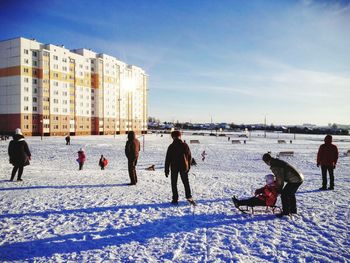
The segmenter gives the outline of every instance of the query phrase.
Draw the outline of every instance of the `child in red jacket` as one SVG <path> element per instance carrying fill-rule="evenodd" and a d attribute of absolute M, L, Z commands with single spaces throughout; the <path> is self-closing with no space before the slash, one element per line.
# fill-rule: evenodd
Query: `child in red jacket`
<path fill-rule="evenodd" d="M 266 181 L 266 185 L 263 187 L 255 190 L 255 196 L 248 199 L 245 199 L 239 200 L 234 196 L 232 197 L 235 207 L 244 206 L 274 206 L 276 202 L 278 195 L 277 187 L 275 182 L 274 175 L 270 174 L 269 174 L 265 176 Z"/>
<path fill-rule="evenodd" d="M 86 160 L 86 156 L 83 148 L 80 148 L 79 152 L 78 150 L 78 157 L 77 161 L 79 164 L 79 170 L 82 170 L 83 168 L 83 166 Z"/>

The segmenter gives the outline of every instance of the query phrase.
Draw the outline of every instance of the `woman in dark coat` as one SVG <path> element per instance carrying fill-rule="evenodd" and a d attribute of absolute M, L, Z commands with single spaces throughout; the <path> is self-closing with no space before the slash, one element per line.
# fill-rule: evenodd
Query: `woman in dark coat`
<path fill-rule="evenodd" d="M 18 170 L 17 182 L 18 181 L 22 181 L 21 177 L 23 173 L 23 170 L 24 166 L 30 165 L 29 160 L 31 160 L 31 154 L 28 145 L 24 139 L 24 136 L 22 135 L 21 128 L 20 130 L 19 128 L 15 130 L 15 134 L 12 141 L 10 141 L 8 149 L 9 159 L 10 157 L 10 163 L 14 166 L 12 172 L 10 181 L 14 181 L 13 180 Z"/>

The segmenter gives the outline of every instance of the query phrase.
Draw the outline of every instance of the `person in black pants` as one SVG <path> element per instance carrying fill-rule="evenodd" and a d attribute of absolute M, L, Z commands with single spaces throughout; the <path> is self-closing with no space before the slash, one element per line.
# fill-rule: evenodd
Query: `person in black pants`
<path fill-rule="evenodd" d="M 190 150 L 187 144 L 180 139 L 181 135 L 180 131 L 172 131 L 171 135 L 173 139 L 173 142 L 168 148 L 165 161 L 165 176 L 168 177 L 171 168 L 171 173 L 172 199 L 172 204 L 177 204 L 179 199 L 177 185 L 178 175 L 180 172 L 180 177 L 185 189 L 185 193 L 187 201 L 194 205 L 196 204 L 192 198 L 192 196 L 188 176 L 191 164 L 192 159 Z"/>
<path fill-rule="evenodd" d="M 28 145 L 24 139 L 24 137 L 22 133 L 20 128 L 16 129 L 15 134 L 12 141 L 10 141 L 8 149 L 9 159 L 10 157 L 10 163 L 14 165 L 11 175 L 10 181 L 13 181 L 15 176 L 18 170 L 17 181 L 22 181 L 21 177 L 22 177 L 24 166 L 30 165 L 29 161 L 31 158 L 31 154 Z"/>
<path fill-rule="evenodd" d="M 129 131 L 128 134 L 128 139 L 125 146 L 125 154 L 128 160 L 128 169 L 130 181 L 129 185 L 136 185 L 138 180 L 137 181 L 136 167 L 140 149 L 140 143 L 138 139 L 137 139 L 134 131 Z"/>
<path fill-rule="evenodd" d="M 282 213 L 278 214 L 277 217 L 281 217 L 285 215 L 297 214 L 297 206 L 296 201 L 295 194 L 300 186 L 303 182 L 304 176 L 299 172 L 292 166 L 286 162 L 272 157 L 269 153 L 263 154 L 263 161 L 268 165 L 269 165 L 272 172 L 276 177 L 276 181 L 278 189 L 281 194 L 282 208 Z"/>

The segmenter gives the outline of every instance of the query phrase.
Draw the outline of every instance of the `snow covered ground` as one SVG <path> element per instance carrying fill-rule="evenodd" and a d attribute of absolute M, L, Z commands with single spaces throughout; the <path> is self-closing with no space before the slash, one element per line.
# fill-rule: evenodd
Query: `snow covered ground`
<path fill-rule="evenodd" d="M 8 162 L 7 150 L 8 142 L 0 142 L 0 261 L 65 262 L 69 261 L 88 262 L 293 262 L 350 262 L 350 239 L 349 235 L 350 211 L 349 199 L 350 191 L 350 157 L 344 156 L 345 151 L 350 150 L 350 138 L 334 136 L 341 155 L 335 173 L 335 190 L 321 192 L 317 190 L 321 185 L 321 174 L 315 163 L 317 150 L 324 136 L 297 136 L 295 141 L 293 136 L 269 134 L 267 139 L 256 134 L 245 144 L 232 144 L 224 137 L 195 136 L 185 135 L 184 140 L 199 139 L 201 144 L 189 144 L 198 165 L 191 170 L 190 181 L 194 197 L 199 205 L 194 209 L 185 202 L 183 186 L 179 180 L 180 205 L 176 207 L 170 206 L 171 197 L 170 178 L 164 178 L 164 155 L 171 140 L 170 135 L 145 135 L 145 149 L 141 153 L 137 169 L 139 181 L 138 186 L 126 186 L 129 181 L 124 148 L 126 136 L 106 136 L 72 137 L 72 145 L 66 146 L 63 137 L 27 138 L 32 154 L 31 165 L 25 168 L 22 182 L 8 182 L 12 167 Z M 271 151 L 273 155 L 286 150 L 294 151 L 294 157 L 283 157 L 305 175 L 305 183 L 300 187 L 297 197 L 299 215 L 289 218 L 278 219 L 272 214 L 245 215 L 239 212 L 232 205 L 231 196 L 248 197 L 254 190 L 264 184 L 264 175 L 270 171 L 260 158 L 264 152 Z M 87 160 L 83 171 L 78 171 L 77 152 L 81 146 L 86 150 Z M 101 153 L 108 158 L 109 164 L 105 171 L 100 171 L 97 164 Z M 201 161 L 200 154 L 204 150 L 208 153 L 205 163 Z M 156 172 L 144 169 L 152 164 L 156 164 Z M 287 144 L 278 144 L 276 139 L 285 139 Z"/>

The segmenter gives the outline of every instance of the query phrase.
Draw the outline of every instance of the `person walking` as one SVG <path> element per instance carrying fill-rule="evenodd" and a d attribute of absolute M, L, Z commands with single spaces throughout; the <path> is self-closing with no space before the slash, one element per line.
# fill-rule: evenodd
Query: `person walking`
<path fill-rule="evenodd" d="M 282 209 L 282 213 L 278 214 L 277 213 L 277 217 L 283 217 L 284 215 L 297 214 L 297 207 L 295 194 L 300 186 L 303 182 L 304 178 L 303 174 L 299 172 L 292 166 L 286 162 L 272 157 L 269 153 L 265 153 L 262 158 L 265 163 L 270 166 L 271 171 L 276 177 L 277 190 L 281 193 Z"/>
<path fill-rule="evenodd" d="M 65 137 L 66 145 L 70 145 L 70 135 L 69 134 Z"/>
<path fill-rule="evenodd" d="M 130 181 L 129 185 L 136 185 L 137 181 L 136 167 L 140 149 L 140 143 L 138 139 L 136 138 L 135 133 L 134 131 L 129 131 L 128 134 L 128 139 L 125 146 L 125 154 L 128 160 L 128 169 Z"/>
<path fill-rule="evenodd" d="M 191 164 L 192 159 L 190 150 L 187 144 L 181 140 L 181 135 L 180 131 L 173 131 L 171 134 L 173 141 L 169 146 L 167 150 L 165 162 L 165 175 L 167 178 L 171 169 L 171 172 L 172 202 L 174 205 L 178 204 L 178 197 L 179 199 L 177 185 L 178 175 L 180 172 L 180 176 L 185 189 L 185 194 L 187 201 L 194 205 L 196 205 L 192 197 L 188 176 Z"/>
<path fill-rule="evenodd" d="M 79 164 L 79 170 L 82 170 L 83 168 L 83 166 L 86 160 L 86 156 L 83 148 L 80 148 L 79 152 L 78 150 L 78 157 L 77 161 Z"/>
<path fill-rule="evenodd" d="M 21 131 L 18 127 L 15 131 L 15 135 L 13 136 L 13 140 L 10 141 L 8 149 L 9 160 L 12 165 L 14 166 L 12 172 L 11 176 L 10 181 L 13 181 L 15 176 L 18 170 L 17 181 L 22 181 L 22 177 L 24 166 L 30 165 L 29 160 L 31 160 L 31 154 L 28 145 L 24 139 L 24 137 Z"/>
<path fill-rule="evenodd" d="M 330 135 L 326 135 L 324 139 L 324 144 L 322 144 L 319 148 L 317 156 L 317 167 L 321 166 L 322 178 L 322 186 L 319 190 L 327 190 L 327 170 L 330 178 L 330 185 L 328 189 L 330 190 L 334 190 L 334 170 L 336 167 L 337 162 L 339 154 L 338 149 L 336 145 L 332 144 L 332 136 Z"/>

